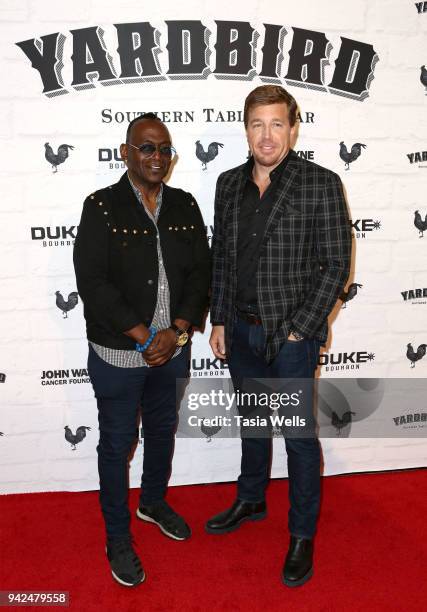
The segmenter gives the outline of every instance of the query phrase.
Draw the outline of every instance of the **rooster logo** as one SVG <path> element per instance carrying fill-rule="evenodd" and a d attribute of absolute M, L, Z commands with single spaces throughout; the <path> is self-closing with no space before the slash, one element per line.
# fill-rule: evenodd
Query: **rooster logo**
<path fill-rule="evenodd" d="M 357 379 L 333 382 L 325 380 L 319 381 L 318 396 L 318 414 L 319 434 L 328 437 L 336 436 L 342 438 L 352 437 L 352 429 L 354 424 L 369 420 L 370 416 L 380 407 L 384 394 L 384 380 L 372 378 L 365 379 L 357 378 Z"/>
<path fill-rule="evenodd" d="M 52 148 L 47 141 L 44 146 L 45 146 L 45 159 L 51 164 L 53 173 L 57 173 L 57 167 L 61 164 L 65 162 L 69 155 L 69 150 L 73 150 L 74 146 L 66 144 L 61 144 L 58 148 L 57 154 L 54 153 Z"/>
<path fill-rule="evenodd" d="M 71 450 L 76 450 L 76 445 L 80 443 L 86 436 L 86 430 L 90 431 L 92 427 L 84 426 L 79 426 L 74 435 L 68 425 L 64 427 L 65 433 L 65 438 L 71 445 Z"/>
<path fill-rule="evenodd" d="M 331 419 L 331 423 L 333 427 L 337 430 L 337 436 L 341 436 L 341 430 L 352 422 L 352 418 L 356 413 L 349 410 L 343 413 L 342 417 L 339 417 L 335 411 L 332 411 Z"/>
<path fill-rule="evenodd" d="M 347 147 L 342 140 L 340 143 L 340 150 L 339 155 L 341 159 L 345 162 L 346 166 L 345 170 L 349 170 L 349 164 L 353 162 L 361 155 L 362 150 L 368 146 L 361 143 L 354 143 L 350 150 L 352 151 L 348 152 Z"/>
<path fill-rule="evenodd" d="M 74 291 L 69 294 L 66 302 L 59 290 L 55 292 L 56 298 L 56 306 L 61 310 L 63 314 L 63 318 L 68 318 L 67 313 L 71 310 L 75 308 L 78 303 L 78 293 Z"/>
<path fill-rule="evenodd" d="M 425 356 L 426 352 L 427 344 L 423 344 L 419 345 L 416 352 L 414 350 L 411 343 L 407 343 L 407 348 L 406 357 L 411 363 L 410 367 L 413 368 L 415 367 L 415 363 L 420 360 Z"/>
<path fill-rule="evenodd" d="M 427 94 L 427 70 L 425 65 L 424 64 L 421 68 L 420 80 L 426 91 L 426 96 Z"/>
<path fill-rule="evenodd" d="M 416 210 L 414 214 L 415 215 L 414 219 L 414 223 L 415 227 L 419 230 L 419 238 L 423 238 L 423 232 L 427 230 L 427 213 L 424 219 L 425 220 L 423 220 L 418 210 Z"/>
<path fill-rule="evenodd" d="M 206 436 L 206 440 L 209 444 L 211 441 L 213 436 L 215 436 L 221 430 L 221 426 L 220 425 L 212 426 L 208 425 L 203 419 L 201 426 L 201 432 Z"/>
<path fill-rule="evenodd" d="M 207 169 L 207 163 L 211 162 L 212 160 L 216 158 L 219 152 L 219 148 L 225 146 L 221 143 L 217 142 L 213 142 L 209 144 L 207 153 L 204 149 L 199 140 L 195 142 L 196 146 L 196 156 L 202 163 L 202 169 L 205 170 Z"/>
<path fill-rule="evenodd" d="M 346 308 L 347 304 L 347 302 L 351 300 L 357 295 L 358 291 L 358 289 L 363 287 L 363 285 L 361 284 L 355 283 L 351 283 L 348 288 L 346 292 L 345 289 L 338 298 L 343 302 L 342 308 Z"/>

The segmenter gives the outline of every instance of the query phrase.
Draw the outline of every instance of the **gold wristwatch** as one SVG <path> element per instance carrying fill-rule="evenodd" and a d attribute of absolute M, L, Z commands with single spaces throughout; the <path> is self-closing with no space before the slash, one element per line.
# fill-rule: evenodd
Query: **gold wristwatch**
<path fill-rule="evenodd" d="M 175 333 L 176 335 L 176 346 L 181 347 L 185 345 L 188 341 L 189 339 L 189 334 L 187 331 L 179 329 L 175 324 L 171 324 L 170 327 Z"/>

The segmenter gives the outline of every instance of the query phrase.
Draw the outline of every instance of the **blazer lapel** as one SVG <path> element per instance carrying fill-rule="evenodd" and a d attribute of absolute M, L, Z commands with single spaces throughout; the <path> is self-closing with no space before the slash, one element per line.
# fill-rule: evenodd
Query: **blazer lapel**
<path fill-rule="evenodd" d="M 231 247 L 230 251 L 232 268 L 233 271 L 237 272 L 237 249 L 238 235 L 239 217 L 240 205 L 243 197 L 245 180 L 245 175 L 243 171 L 238 173 L 236 180 L 236 184 L 234 190 L 234 196 L 230 202 L 227 215 L 231 221 Z"/>
<path fill-rule="evenodd" d="M 286 214 L 286 208 L 285 203 L 295 188 L 300 182 L 300 174 L 299 159 L 296 153 L 292 150 L 289 151 L 289 159 L 278 183 L 273 204 L 267 220 L 263 239 L 262 246 L 266 244 L 280 219 L 283 214 Z"/>

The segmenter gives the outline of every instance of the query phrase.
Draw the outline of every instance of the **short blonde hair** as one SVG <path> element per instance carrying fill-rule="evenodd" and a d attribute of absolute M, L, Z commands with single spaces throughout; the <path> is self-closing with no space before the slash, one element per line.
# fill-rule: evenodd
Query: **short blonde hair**
<path fill-rule="evenodd" d="M 283 103 L 287 105 L 289 121 L 291 128 L 295 125 L 297 117 L 297 103 L 294 97 L 286 91 L 283 87 L 276 85 L 262 85 L 251 91 L 246 98 L 244 106 L 244 124 L 246 129 L 248 125 L 248 117 L 250 109 L 260 105 L 268 105 L 272 104 Z"/>

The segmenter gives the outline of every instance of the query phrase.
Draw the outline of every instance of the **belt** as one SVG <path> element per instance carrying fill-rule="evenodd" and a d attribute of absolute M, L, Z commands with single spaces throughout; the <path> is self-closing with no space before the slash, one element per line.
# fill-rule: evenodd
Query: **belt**
<path fill-rule="evenodd" d="M 262 325 L 262 321 L 260 317 L 258 315 L 240 310 L 241 309 L 236 309 L 236 313 L 238 317 L 246 322 L 251 325 Z"/>

